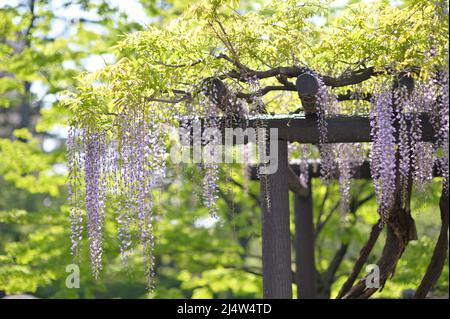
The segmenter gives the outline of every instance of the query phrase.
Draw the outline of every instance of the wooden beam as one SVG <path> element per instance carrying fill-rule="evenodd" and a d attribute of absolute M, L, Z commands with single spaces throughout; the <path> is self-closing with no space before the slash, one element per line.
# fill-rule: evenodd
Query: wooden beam
<path fill-rule="evenodd" d="M 353 173 L 351 177 L 354 179 L 372 179 L 370 171 L 370 165 L 369 161 L 364 161 L 362 165 L 357 169 Z M 292 175 L 298 178 L 300 171 L 299 164 L 291 163 L 290 167 L 293 173 L 290 174 L 288 181 L 290 190 L 295 193 L 300 194 L 304 194 L 305 190 L 298 191 L 298 185 L 294 185 L 292 181 Z M 321 168 L 320 160 L 308 160 L 308 166 L 309 176 L 312 178 L 320 178 L 321 176 L 320 172 Z M 433 177 L 442 177 L 442 170 L 440 169 L 439 162 L 436 162 L 433 171 Z M 252 166 L 249 168 L 250 172 L 250 180 L 258 180 L 257 171 L 256 166 Z M 331 175 L 332 178 L 339 178 L 339 173 L 337 168 Z"/>
<path fill-rule="evenodd" d="M 302 143 L 311 143 L 315 144 L 319 143 L 320 133 L 317 122 L 316 116 L 274 116 L 269 118 L 259 120 L 266 128 L 278 128 L 278 137 L 290 141 L 296 141 Z M 328 131 L 327 138 L 327 143 L 341 143 L 364 142 L 372 142 L 370 119 L 364 116 L 334 116 L 325 119 Z M 422 141 L 435 142 L 435 133 L 432 125 L 429 120 L 429 116 L 421 115 L 422 127 Z M 258 121 L 249 119 L 249 127 L 257 127 Z"/>
<path fill-rule="evenodd" d="M 275 128 L 278 129 L 278 138 L 290 141 L 294 141 L 302 143 L 307 143 L 318 144 L 320 135 L 316 116 L 307 116 L 295 114 L 296 115 L 261 115 L 239 120 L 235 118 L 223 119 L 219 120 L 222 132 L 221 144 L 225 142 L 225 128 L 258 128 L 263 127 L 267 129 Z M 370 121 L 369 117 L 365 116 L 348 116 L 340 115 L 325 118 L 328 133 L 327 140 L 328 143 L 339 143 L 368 142 L 372 141 Z M 419 115 L 422 125 L 422 141 L 435 142 L 435 133 L 432 125 L 429 120 L 429 116 L 425 114 Z M 205 123 L 204 119 L 197 119 L 199 130 L 203 131 L 205 128 Z M 234 137 L 233 137 L 233 143 L 243 143 Z M 244 143 L 248 142 L 248 138 L 244 138 Z"/>
<path fill-rule="evenodd" d="M 296 265 L 296 273 L 297 295 L 297 299 L 316 299 L 316 283 L 315 272 L 316 274 L 314 251 L 314 237 L 313 208 L 311 187 L 308 187 L 306 196 L 301 196 L 294 193 L 295 239 Z M 311 180 L 309 180 L 309 185 L 311 185 Z"/>
<path fill-rule="evenodd" d="M 287 142 L 279 139 L 278 144 L 278 170 L 273 174 L 268 174 L 261 179 L 262 201 L 262 257 L 263 279 L 263 294 L 264 298 L 275 299 L 292 299 L 292 293 L 291 246 L 290 231 L 289 193 L 287 181 L 288 173 L 288 161 Z"/>

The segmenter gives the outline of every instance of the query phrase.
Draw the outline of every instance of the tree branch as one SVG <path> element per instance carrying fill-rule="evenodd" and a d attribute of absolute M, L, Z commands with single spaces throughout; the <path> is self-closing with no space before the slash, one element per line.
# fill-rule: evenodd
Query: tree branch
<path fill-rule="evenodd" d="M 358 276 L 360 272 L 375 244 L 382 230 L 381 223 L 380 219 L 376 224 L 372 226 L 372 229 L 368 240 L 361 250 L 360 255 L 358 259 L 355 263 L 353 269 L 351 273 L 342 287 L 338 294 L 337 299 L 341 298 L 349 292 Z"/>
<path fill-rule="evenodd" d="M 350 243 L 346 243 L 342 242 L 339 248 L 336 252 L 325 274 L 325 278 L 329 286 L 334 282 L 336 273 L 344 258 L 348 250 L 349 244 Z"/>
<path fill-rule="evenodd" d="M 29 7 L 30 15 L 31 13 L 30 21 L 25 31 L 24 35 L 26 39 L 25 38 L 26 46 L 28 46 L 29 45 L 31 41 L 30 41 L 29 37 L 31 33 L 32 28 L 34 27 L 34 23 L 37 17 L 35 14 L 35 0 L 30 0 Z"/>
<path fill-rule="evenodd" d="M 322 221 L 318 220 L 318 222 L 315 228 L 314 236 L 316 239 L 323 228 L 328 222 L 335 211 L 339 208 L 340 204 L 340 201 L 337 201 L 330 211 L 326 216 L 324 220 Z"/>
<path fill-rule="evenodd" d="M 192 67 L 205 61 L 203 60 L 205 59 L 200 59 L 198 60 L 190 63 L 176 64 L 171 64 L 165 63 L 161 61 L 158 61 L 154 60 L 153 62 L 160 65 L 171 68 L 179 68 L 188 67 Z"/>
<path fill-rule="evenodd" d="M 424 298 L 426 297 L 428 293 L 435 284 L 439 278 L 442 272 L 445 262 L 447 254 L 448 247 L 449 213 L 449 197 L 443 188 L 440 203 L 441 223 L 441 228 L 439 236 L 434 250 L 433 255 L 425 274 L 414 296 L 415 299 Z"/>
<path fill-rule="evenodd" d="M 224 75 L 225 79 L 227 77 L 236 79 L 240 81 L 247 82 L 249 77 L 255 77 L 259 79 L 263 79 L 273 77 L 296 77 L 310 70 L 306 69 L 308 68 L 294 66 L 292 67 L 278 67 L 263 71 L 257 71 L 246 68 L 245 75 L 235 70 L 234 70 Z M 361 83 L 369 79 L 373 76 L 379 75 L 384 72 L 376 72 L 372 66 L 367 68 L 354 71 L 336 78 L 334 77 L 323 75 L 319 76 L 323 79 L 325 86 L 339 87 L 357 84 Z"/>
<path fill-rule="evenodd" d="M 259 206 L 261 206 L 260 200 L 258 196 L 249 191 L 248 190 L 248 195 L 256 201 Z M 231 177 L 229 177 L 229 181 L 233 184 L 243 189 L 244 189 L 244 185 L 242 185 L 242 184 Z"/>
<path fill-rule="evenodd" d="M 318 225 L 322 218 L 323 212 L 324 214 L 324 209 L 326 201 L 328 198 L 330 191 L 330 186 L 328 185 L 326 185 L 326 190 L 324 195 L 322 199 L 322 200 L 318 214 L 317 219 L 315 224 Z"/>
<path fill-rule="evenodd" d="M 299 177 L 297 176 L 290 166 L 289 164 L 288 166 L 288 181 L 289 189 L 294 193 L 300 196 L 304 197 L 308 195 L 307 189 L 306 189 L 301 185 Z"/>

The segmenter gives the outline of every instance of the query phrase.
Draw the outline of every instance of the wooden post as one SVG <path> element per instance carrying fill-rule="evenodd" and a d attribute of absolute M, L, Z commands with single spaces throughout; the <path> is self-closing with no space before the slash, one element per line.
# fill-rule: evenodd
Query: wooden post
<path fill-rule="evenodd" d="M 269 174 L 265 177 L 261 177 L 262 203 L 262 253 L 263 283 L 263 294 L 264 298 L 277 299 L 292 299 L 292 293 L 291 248 L 290 233 L 289 191 L 288 188 L 288 162 L 287 141 L 283 140 L 278 140 L 278 170 L 273 174 Z"/>
<path fill-rule="evenodd" d="M 308 195 L 304 196 L 294 195 L 294 209 L 295 231 L 296 264 L 296 273 L 297 295 L 297 299 L 315 299 L 316 295 L 315 268 L 314 245 L 314 234 L 313 213 L 311 183 L 311 178 L 309 181 Z"/>

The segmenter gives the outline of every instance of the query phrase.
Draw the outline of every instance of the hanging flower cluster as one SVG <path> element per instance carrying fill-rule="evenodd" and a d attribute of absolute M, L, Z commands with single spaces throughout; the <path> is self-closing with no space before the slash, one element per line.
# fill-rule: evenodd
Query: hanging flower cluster
<path fill-rule="evenodd" d="M 82 236 L 84 227 L 83 222 L 82 203 L 85 202 L 87 227 L 90 249 L 90 257 L 93 275 L 97 278 L 102 267 L 102 235 L 104 220 L 104 216 L 106 189 L 106 174 L 105 170 L 106 152 L 106 146 L 105 135 L 102 133 L 85 130 L 70 128 L 68 138 L 68 160 L 70 177 L 69 178 L 69 200 L 71 204 L 71 212 L 70 216 L 72 227 L 72 252 L 75 256 L 80 252 Z M 80 185 L 85 184 L 85 190 L 84 194 Z M 84 178 L 84 183 L 80 180 Z"/>
<path fill-rule="evenodd" d="M 416 83 L 414 90 L 408 90 L 407 86 L 400 86 L 394 89 L 381 88 L 374 95 L 372 101 L 372 109 L 370 115 L 373 141 L 370 153 L 371 173 L 374 181 L 379 213 L 383 221 L 387 220 L 397 192 L 400 192 L 404 199 L 413 182 L 419 190 L 424 190 L 425 186 L 432 180 L 435 166 L 438 166 L 443 177 L 444 189 L 448 193 L 448 129 L 449 125 L 448 84 L 448 73 L 443 72 L 439 77 L 428 81 Z M 422 141 L 422 119 L 425 114 L 431 114 L 430 120 L 434 127 L 436 142 Z"/>
<path fill-rule="evenodd" d="M 219 111 L 216 105 L 204 96 L 200 102 L 204 110 L 206 126 L 211 133 L 204 134 L 202 138 L 202 143 L 205 147 L 203 166 L 204 177 L 203 178 L 203 203 L 208 210 L 211 217 L 217 217 L 217 208 L 216 204 L 218 199 L 219 165 L 215 159 L 214 148 L 215 141 L 214 131 L 220 129 L 219 116 Z M 213 92 L 211 93 L 215 94 L 218 92 Z"/>
<path fill-rule="evenodd" d="M 84 198 L 82 190 L 81 172 L 79 171 L 82 167 L 83 159 L 81 152 L 82 147 L 81 130 L 75 128 L 70 125 L 68 132 L 67 146 L 68 154 L 68 167 L 69 173 L 68 192 L 70 207 L 71 235 L 71 240 L 72 244 L 71 249 L 72 256 L 79 256 L 80 254 L 83 234 L 83 208 Z"/>
<path fill-rule="evenodd" d="M 216 132 L 221 129 L 221 118 L 231 119 L 234 126 L 247 117 L 247 110 L 254 114 L 265 113 L 259 82 L 258 78 L 248 78 L 247 82 L 253 97 L 248 105 L 229 91 L 220 100 L 214 99 L 218 94 L 215 87 L 199 94 L 198 103 L 187 102 L 183 112 L 179 112 L 172 104 L 163 106 L 165 111 L 161 113 L 161 105 L 148 103 L 135 107 L 125 108 L 115 116 L 108 133 L 89 127 L 70 126 L 67 144 L 68 148 L 70 217 L 72 225 L 72 255 L 79 256 L 83 234 L 86 228 L 89 241 L 91 266 L 94 276 L 98 277 L 102 267 L 103 242 L 106 204 L 106 198 L 111 195 L 118 224 L 119 243 L 122 260 L 125 265 L 137 242 L 142 246 L 149 289 L 153 284 L 154 262 L 153 252 L 154 244 L 153 228 L 154 214 L 153 190 L 165 181 L 166 156 L 166 124 L 180 122 L 180 126 L 192 131 L 192 119 L 200 115 L 210 133 L 204 131 L 200 138 L 202 146 L 203 190 L 202 199 L 211 216 L 217 216 L 217 203 L 219 191 L 219 161 L 215 158 Z M 401 86 L 393 89 L 388 85 L 383 85 L 372 94 L 370 119 L 373 141 L 369 156 L 371 173 L 375 186 L 379 213 L 383 221 L 387 221 L 398 190 L 405 196 L 411 185 L 411 180 L 421 189 L 433 178 L 434 163 L 438 163 L 443 177 L 445 189 L 448 193 L 448 131 L 449 123 L 448 100 L 448 71 L 427 82 L 419 82 L 412 92 Z M 341 211 L 349 212 L 351 178 L 365 159 L 365 149 L 361 143 L 329 143 L 326 117 L 340 114 L 340 107 L 336 94 L 328 90 L 323 81 L 316 73 L 310 73 L 318 79 L 319 87 L 317 95 L 317 123 L 320 134 L 318 147 L 321 161 L 321 176 L 325 182 L 338 175 L 341 197 Z M 309 182 L 308 160 L 314 152 L 309 145 L 302 144 L 299 148 L 300 154 L 300 168 L 299 181 L 303 187 L 310 187 Z M 422 141 L 422 113 L 432 114 L 431 118 L 436 134 L 436 143 Z M 261 174 L 257 173 L 266 187 L 265 204 L 270 211 L 269 185 L 265 174 Z M 356 104 L 362 107 L 357 97 Z M 266 139 L 258 134 L 257 139 Z M 264 125 L 261 119 L 260 128 Z"/>
<path fill-rule="evenodd" d="M 439 93 L 437 108 L 439 109 L 436 111 L 439 121 L 437 127 L 437 146 L 439 151 L 438 158 L 443 179 L 444 186 L 447 196 L 449 192 L 449 101 L 449 75 L 448 71 L 441 73 L 440 78 L 437 82 L 439 88 L 438 95 Z"/>
<path fill-rule="evenodd" d="M 408 169 L 411 172 L 414 184 L 419 190 L 423 191 L 433 178 L 434 165 L 436 160 L 435 153 L 435 147 L 434 143 L 422 141 L 422 119 L 420 115 L 425 113 L 432 114 L 433 106 L 436 100 L 436 91 L 434 85 L 431 83 L 418 82 L 408 101 L 404 103 L 406 116 L 412 120 L 411 128 L 409 132 L 410 136 L 410 149 L 411 160 Z M 398 103 L 402 103 L 402 99 L 400 99 Z M 406 176 L 404 172 L 402 176 Z M 402 157 L 407 155 L 405 153 Z"/>
<path fill-rule="evenodd" d="M 143 249 L 145 271 L 149 286 L 153 275 L 153 230 L 152 226 L 153 214 L 153 200 L 152 189 L 159 186 L 163 183 L 165 175 L 165 162 L 166 146 L 163 133 L 164 129 L 159 121 L 156 121 L 155 115 L 151 113 L 151 108 L 146 111 L 138 108 L 126 113 L 120 114 L 117 118 L 117 135 L 121 137 L 118 142 L 117 155 L 113 172 L 117 172 L 116 181 L 113 191 L 118 191 L 119 202 L 117 208 L 117 219 L 119 226 L 119 236 L 122 259 L 125 263 L 132 248 L 132 239 L 131 232 L 134 226 L 138 231 L 138 237 Z M 121 162 L 119 167 L 117 161 Z"/>
<path fill-rule="evenodd" d="M 351 180 L 357 169 L 363 164 L 365 157 L 364 151 L 360 143 L 337 143 L 336 148 L 337 153 L 336 160 L 339 177 L 339 183 L 341 199 L 340 204 L 341 212 L 344 214 L 349 212 Z"/>
<path fill-rule="evenodd" d="M 300 150 L 299 177 L 300 183 L 302 187 L 306 188 L 310 187 L 310 183 L 309 168 L 308 161 L 311 155 L 310 145 L 306 144 L 302 144 L 301 146 L 300 144 Z"/>
<path fill-rule="evenodd" d="M 336 163 L 335 144 L 328 143 L 328 134 L 327 123 L 325 120 L 327 116 L 337 114 L 339 110 L 339 106 L 335 95 L 329 92 L 321 77 L 313 73 L 317 80 L 319 85 L 317 95 L 317 114 L 318 126 L 320 134 L 319 141 L 319 147 L 321 162 L 321 175 L 323 180 L 327 181 L 331 179 Z"/>
<path fill-rule="evenodd" d="M 106 197 L 111 196 L 112 209 L 116 212 L 120 252 L 123 263 L 126 264 L 137 243 L 142 246 L 147 283 L 150 290 L 153 285 L 154 262 L 153 251 L 154 244 L 153 227 L 153 190 L 164 183 L 167 154 L 166 138 L 169 126 L 178 121 L 181 127 L 191 131 L 194 117 L 200 115 L 205 119 L 205 125 L 211 133 L 205 132 L 200 136 L 194 137 L 201 143 L 202 149 L 201 159 L 204 174 L 203 183 L 203 202 L 212 217 L 216 217 L 219 186 L 219 163 L 215 157 L 214 147 L 217 143 L 215 131 L 220 129 L 220 117 L 229 113 L 221 106 L 236 105 L 232 95 L 226 100 L 216 101 L 202 91 L 197 102 L 185 103 L 186 110 L 180 111 L 172 104 L 164 105 L 148 103 L 124 109 L 114 117 L 109 131 L 87 127 L 70 126 L 67 143 L 68 153 L 70 217 L 72 226 L 72 256 L 79 258 L 86 222 L 89 243 L 91 264 L 93 274 L 97 279 L 102 268 L 102 261 Z M 242 105 L 238 104 L 238 120 L 242 117 Z"/>
<path fill-rule="evenodd" d="M 371 172 L 375 187 L 375 191 L 377 195 L 378 212 L 384 221 L 389 217 L 389 212 L 394 202 L 396 175 L 396 155 L 394 130 L 394 112 L 392 100 L 392 94 L 390 90 L 382 89 L 374 95 L 373 102 L 373 108 L 370 116 L 371 120 L 373 143 L 370 154 L 371 168 Z"/>
<path fill-rule="evenodd" d="M 317 112 L 318 124 L 320 135 L 320 139 L 319 147 L 321 162 L 321 176 L 324 181 L 330 180 L 333 176 L 336 170 L 338 171 L 341 200 L 340 204 L 341 208 L 341 212 L 345 213 L 349 211 L 350 190 L 351 178 L 354 172 L 362 163 L 365 157 L 362 151 L 362 147 L 360 143 L 337 143 L 335 144 L 327 143 L 327 125 L 325 118 L 331 115 L 338 115 L 340 112 L 340 106 L 335 93 L 328 90 L 322 78 L 317 76 L 319 86 L 317 96 L 317 101 L 318 105 Z M 356 97 L 356 107 L 360 109 L 360 102 L 358 97 Z"/>
<path fill-rule="evenodd" d="M 142 246 L 145 263 L 145 272 L 149 289 L 152 285 L 153 271 L 153 231 L 152 227 L 153 213 L 153 205 L 152 190 L 163 182 L 165 171 L 165 161 L 166 147 L 164 137 L 164 130 L 160 123 L 153 120 L 155 116 L 150 109 L 136 108 L 118 114 L 113 123 L 112 136 L 118 136 L 117 140 L 107 137 L 105 133 L 97 132 L 92 130 L 70 127 L 68 139 L 69 191 L 71 206 L 72 238 L 72 254 L 77 257 L 80 251 L 83 229 L 83 207 L 86 213 L 87 228 L 90 250 L 90 256 L 93 275 L 97 278 L 102 268 L 102 249 L 104 226 L 106 197 L 109 193 L 114 196 L 115 200 L 110 200 L 115 204 L 114 208 L 117 214 L 119 244 L 123 263 L 127 263 L 127 259 L 133 248 L 133 231 L 137 230 L 139 242 Z M 84 195 L 81 185 L 84 184 Z M 83 197 L 85 203 L 82 207 Z M 80 182 L 83 177 L 84 183 Z"/>
<path fill-rule="evenodd" d="M 106 191 L 106 180 L 105 163 L 106 143 L 104 134 L 95 132 L 87 132 L 85 139 L 84 177 L 85 189 L 85 195 L 87 218 L 87 227 L 90 246 L 90 256 L 94 277 L 97 278 L 102 267 L 102 254 L 103 250 L 102 243 L 102 235 L 104 220 L 105 199 Z"/>

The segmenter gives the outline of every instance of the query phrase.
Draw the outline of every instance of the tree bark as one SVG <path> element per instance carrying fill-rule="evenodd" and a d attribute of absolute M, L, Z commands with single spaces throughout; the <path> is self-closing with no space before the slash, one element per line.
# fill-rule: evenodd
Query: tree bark
<path fill-rule="evenodd" d="M 381 221 L 378 221 L 372 228 L 370 235 L 368 240 L 362 249 L 361 249 L 359 258 L 355 263 L 352 272 L 342 287 L 337 297 L 339 299 L 349 292 L 355 281 L 360 273 L 362 268 L 367 260 L 367 259 L 375 244 L 382 230 Z"/>
<path fill-rule="evenodd" d="M 448 249 L 449 241 L 448 242 L 449 219 L 449 197 L 443 188 L 440 200 L 441 228 L 440 233 L 434 250 L 432 258 L 425 274 L 414 296 L 415 299 L 422 299 L 426 297 L 428 293 L 435 284 L 439 278 L 441 274 L 444 267 Z"/>

